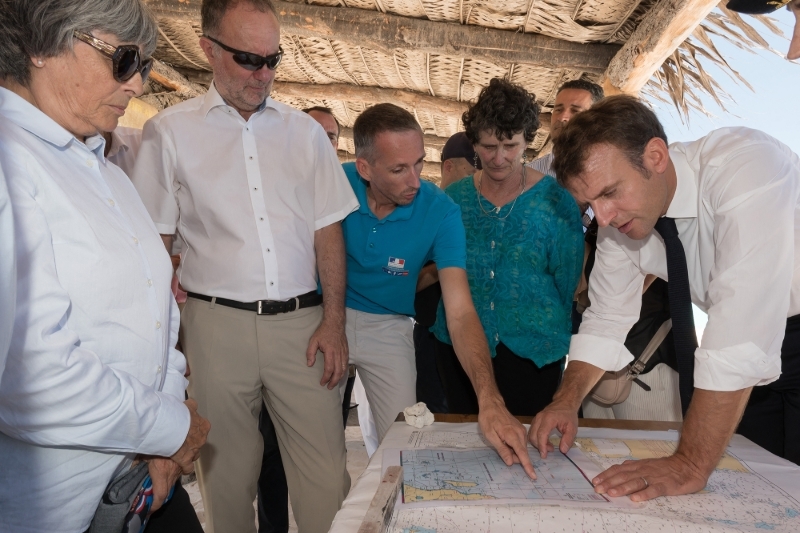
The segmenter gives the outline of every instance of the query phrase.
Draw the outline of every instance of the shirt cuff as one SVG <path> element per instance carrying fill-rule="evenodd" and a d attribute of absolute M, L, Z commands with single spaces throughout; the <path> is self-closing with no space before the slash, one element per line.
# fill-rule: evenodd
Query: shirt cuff
<path fill-rule="evenodd" d="M 154 223 L 157 230 L 160 235 L 174 235 L 176 232 L 176 225 L 163 224 L 159 223 Z"/>
<path fill-rule="evenodd" d="M 623 343 L 609 338 L 586 334 L 577 333 L 571 337 L 568 359 L 570 362 L 581 361 L 600 368 L 605 371 L 615 372 L 621 370 L 634 359 L 632 355 Z"/>
<path fill-rule="evenodd" d="M 315 221 L 315 231 L 322 229 L 334 223 L 342 221 L 345 218 L 351 213 L 358 209 L 360 205 L 357 199 L 354 196 L 351 201 L 342 209 Z"/>
<path fill-rule="evenodd" d="M 736 391 L 755 386 L 766 385 L 778 379 L 781 373 L 781 362 L 780 355 L 770 356 L 766 354 L 752 342 L 748 342 L 718 350 L 713 350 L 698 348 L 695 353 L 694 386 L 699 389 L 715 391 Z"/>
<path fill-rule="evenodd" d="M 182 401 L 170 395 L 160 392 L 158 394 L 161 402 L 155 422 L 136 452 L 146 455 L 152 455 L 170 457 L 178 451 L 185 440 L 190 428 L 191 417 L 188 409 Z"/>

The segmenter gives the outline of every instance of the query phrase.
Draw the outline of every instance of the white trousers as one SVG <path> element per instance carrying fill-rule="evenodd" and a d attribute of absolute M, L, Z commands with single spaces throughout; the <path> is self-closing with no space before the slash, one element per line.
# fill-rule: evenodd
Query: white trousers
<path fill-rule="evenodd" d="M 648 374 L 638 376 L 640 380 L 650 386 L 652 390 L 648 392 L 633 382 L 629 397 L 622 403 L 609 407 L 597 403 L 587 398 L 583 403 L 583 416 L 587 418 L 662 421 L 682 421 L 681 407 L 678 384 L 678 373 L 667 365 L 662 363 L 653 368 Z"/>
<path fill-rule="evenodd" d="M 349 348 L 349 363 L 355 365 L 366 394 L 374 420 L 380 442 L 399 413 L 416 402 L 416 373 L 415 352 L 413 338 L 413 321 L 408 317 L 400 315 L 378 315 L 346 308 L 346 331 Z M 343 396 L 346 379 L 340 381 L 340 391 Z M 363 418 L 359 409 L 359 419 Z"/>

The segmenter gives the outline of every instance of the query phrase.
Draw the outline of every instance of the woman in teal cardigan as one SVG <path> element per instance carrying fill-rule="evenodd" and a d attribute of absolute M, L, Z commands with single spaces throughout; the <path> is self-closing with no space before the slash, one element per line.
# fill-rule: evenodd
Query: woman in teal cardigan
<path fill-rule="evenodd" d="M 539 109 L 534 96 L 518 85 L 495 77 L 481 93 L 478 100 L 462 117 L 465 130 L 482 165 L 482 170 L 449 186 L 445 191 L 461 208 L 467 239 L 467 272 L 473 300 L 488 339 L 497 384 L 510 412 L 517 416 L 534 415 L 551 401 L 559 383 L 570 340 L 572 303 L 583 262 L 583 232 L 579 209 L 572 196 L 553 179 L 523 165 L 523 154 L 539 126 Z M 440 304 L 433 331 L 437 339 L 437 363 L 446 394 L 450 412 L 467 414 L 479 412 L 471 384 L 457 360 L 447 328 L 444 307 Z"/>

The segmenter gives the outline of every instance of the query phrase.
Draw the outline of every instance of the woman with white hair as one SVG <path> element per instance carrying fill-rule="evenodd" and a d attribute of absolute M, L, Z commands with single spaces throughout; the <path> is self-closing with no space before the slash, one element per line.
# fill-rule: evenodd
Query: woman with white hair
<path fill-rule="evenodd" d="M 195 402 L 185 401 L 185 358 L 175 348 L 179 322 L 177 307 L 170 291 L 172 267 L 156 229 L 125 173 L 104 158 L 102 132 L 114 130 L 130 99 L 142 93 L 157 38 L 157 24 L 140 0 L 0 0 L 0 169 L 6 178 L 14 221 L 17 280 L 16 310 L 6 365 L 0 388 L 0 531 L 83 533 L 88 529 L 110 483 L 129 472 L 136 460 L 146 460 L 152 483 L 152 510 L 161 507 L 182 472 L 189 473 L 208 432 L 209 423 L 197 414 Z M 186 509 L 169 531 L 199 531 L 200 526 L 181 488 L 163 512 Z M 149 533 L 159 529 L 155 520 L 148 527 Z"/>

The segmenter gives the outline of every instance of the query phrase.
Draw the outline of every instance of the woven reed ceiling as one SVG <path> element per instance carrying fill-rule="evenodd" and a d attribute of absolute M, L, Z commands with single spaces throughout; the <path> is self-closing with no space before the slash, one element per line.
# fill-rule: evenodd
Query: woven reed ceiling
<path fill-rule="evenodd" d="M 556 89 L 566 81 L 583 77 L 602 84 L 608 63 L 632 35 L 651 9 L 658 5 L 658 0 L 318 0 L 282 2 L 275 1 L 282 20 L 281 44 L 286 54 L 277 72 L 273 98 L 298 108 L 327 105 L 344 127 L 350 128 L 361 111 L 379 101 L 392 101 L 414 113 L 427 136 L 427 161 L 439 162 L 442 141 L 462 129 L 459 115 L 493 77 L 505 77 L 534 93 L 545 114 L 551 110 Z M 161 33 L 155 57 L 192 81 L 207 86 L 211 78 L 210 68 L 199 45 L 199 0 L 147 0 L 158 16 Z M 173 92 L 153 81 L 144 99 L 162 108 L 197 93 L 193 90 Z M 481 47 L 453 46 L 449 33 L 441 47 L 436 44 L 437 35 L 449 29 L 465 32 L 466 38 L 477 39 Z M 549 117 L 544 115 L 543 125 L 529 148 L 539 152 L 548 146 Z M 422 24 L 417 34 L 406 28 L 393 33 L 384 29 L 399 20 L 399 24 Z M 340 141 L 340 150 L 353 154 L 352 138 L 345 132 Z M 516 45 L 496 40 L 508 38 L 522 43 L 518 52 L 503 55 L 503 50 Z M 379 89 L 393 89 L 410 98 L 394 98 Z M 383 34 L 370 25 L 384 24 Z M 426 98 L 427 106 L 417 102 L 415 97 Z M 539 55 L 529 53 L 528 48 L 542 51 Z M 330 16 L 346 13 L 351 19 Z"/>

